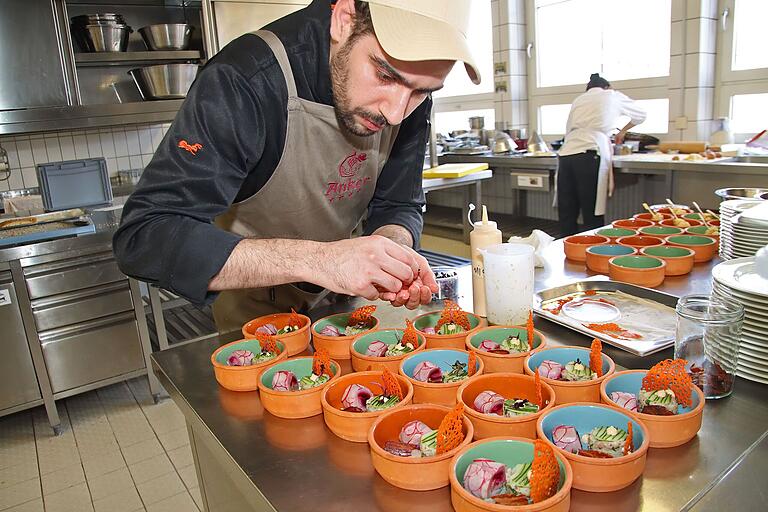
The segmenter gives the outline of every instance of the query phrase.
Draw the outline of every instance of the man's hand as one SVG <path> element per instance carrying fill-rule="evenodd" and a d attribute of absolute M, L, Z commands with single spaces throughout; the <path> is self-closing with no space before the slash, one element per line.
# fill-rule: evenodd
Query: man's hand
<path fill-rule="evenodd" d="M 363 297 L 369 300 L 381 299 L 393 301 L 404 286 L 410 286 L 419 275 L 422 259 L 434 282 L 434 277 L 426 264 L 426 260 L 412 250 L 382 236 L 374 235 L 320 244 L 318 254 L 312 257 L 313 262 L 308 269 L 308 274 L 302 279 L 317 284 L 334 292 Z"/>
<path fill-rule="evenodd" d="M 614 143 L 617 144 L 622 144 L 626 135 L 626 131 L 619 131 L 614 137 Z"/>
<path fill-rule="evenodd" d="M 412 249 L 408 249 L 419 264 L 419 268 L 416 278 L 409 284 L 403 282 L 403 287 L 392 299 L 382 296 L 381 298 L 385 300 L 389 300 L 393 306 L 397 307 L 404 306 L 408 309 L 416 309 L 420 305 L 430 303 L 431 299 L 433 293 L 437 293 L 438 287 L 434 274 L 425 258 Z"/>

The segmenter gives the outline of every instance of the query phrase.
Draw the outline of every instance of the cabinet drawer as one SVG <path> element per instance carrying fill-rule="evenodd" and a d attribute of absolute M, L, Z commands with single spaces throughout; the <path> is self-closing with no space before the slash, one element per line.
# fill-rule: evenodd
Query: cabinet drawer
<path fill-rule="evenodd" d="M 29 267 L 24 270 L 28 290 L 31 299 L 45 297 L 115 282 L 128 279 L 121 273 L 111 252 L 97 255 Z"/>
<path fill-rule="evenodd" d="M 40 337 L 44 357 L 54 394 L 77 387 L 138 370 L 145 367 L 137 325 L 132 312 L 43 333 Z"/>
<path fill-rule="evenodd" d="M 109 316 L 115 314 L 134 310 L 128 281 L 121 281 L 116 283 L 35 300 L 32 301 L 32 309 L 38 331 L 44 331 Z"/>

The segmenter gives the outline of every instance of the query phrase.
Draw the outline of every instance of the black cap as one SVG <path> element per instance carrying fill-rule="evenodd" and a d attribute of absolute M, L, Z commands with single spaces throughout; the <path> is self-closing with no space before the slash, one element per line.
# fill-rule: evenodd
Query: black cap
<path fill-rule="evenodd" d="M 590 77 L 590 79 L 586 87 L 587 91 L 593 88 L 598 87 L 604 89 L 610 88 L 611 86 L 610 82 L 603 78 L 597 73 L 593 73 Z"/>

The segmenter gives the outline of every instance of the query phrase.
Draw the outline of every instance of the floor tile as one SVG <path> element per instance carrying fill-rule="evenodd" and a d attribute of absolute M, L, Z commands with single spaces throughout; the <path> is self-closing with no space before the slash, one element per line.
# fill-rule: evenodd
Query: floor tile
<path fill-rule="evenodd" d="M 120 451 L 110 452 L 96 456 L 82 459 L 87 479 L 90 480 L 104 474 L 109 473 L 122 468 L 126 466 Z"/>
<path fill-rule="evenodd" d="M 168 452 L 168 456 L 171 460 L 172 463 L 177 470 L 192 465 L 194 461 L 191 449 L 189 445 L 186 445 L 173 450 Z"/>
<path fill-rule="evenodd" d="M 194 465 L 191 465 L 177 470 L 178 473 L 188 490 L 189 489 L 199 486 L 196 469 Z"/>
<path fill-rule="evenodd" d="M 147 506 L 147 512 L 190 512 L 198 510 L 196 505 L 189 493 L 184 492 L 162 500 L 162 501 Z"/>
<path fill-rule="evenodd" d="M 189 492 L 196 504 L 199 510 L 204 510 L 204 507 L 202 501 L 202 496 L 199 487 L 194 487 L 189 489 Z"/>
<path fill-rule="evenodd" d="M 44 510 L 42 498 L 38 498 L 31 501 L 10 508 L 3 511 L 4 512 L 44 512 Z"/>
<path fill-rule="evenodd" d="M 133 465 L 129 466 L 130 471 L 136 484 L 140 484 L 161 476 L 171 472 L 175 473 L 174 468 L 169 459 L 164 453 Z"/>
<path fill-rule="evenodd" d="M 189 434 L 186 426 L 163 433 L 156 435 L 167 452 L 182 446 L 189 444 Z"/>
<path fill-rule="evenodd" d="M 63 468 L 59 470 L 46 474 L 42 476 L 42 486 L 44 495 L 49 495 L 84 482 L 86 481 L 84 471 L 78 458 L 77 463 Z"/>
<path fill-rule="evenodd" d="M 10 486 L 0 491 L 0 510 L 2 510 L 25 503 L 41 496 L 40 480 L 36 478 L 21 483 Z"/>
<path fill-rule="evenodd" d="M 88 484 L 91 495 L 94 501 L 105 498 L 113 494 L 130 489 L 134 489 L 135 485 L 128 468 L 123 468 L 88 480 Z"/>
<path fill-rule="evenodd" d="M 133 512 L 137 510 L 144 510 L 143 504 L 135 487 L 121 490 L 106 497 L 98 500 L 94 500 L 93 504 L 95 512 Z"/>
<path fill-rule="evenodd" d="M 137 485 L 137 489 L 146 508 L 153 504 L 182 492 L 186 492 L 184 485 L 176 472 L 174 471 Z"/>
<path fill-rule="evenodd" d="M 78 485 L 74 486 L 44 497 L 45 508 L 46 512 L 84 512 L 93 511 L 91 499 L 86 482 Z"/>
<path fill-rule="evenodd" d="M 143 409 L 154 431 L 159 434 L 182 428 L 186 426 L 184 418 L 176 405 L 172 401 L 168 400 L 152 407 L 146 407 Z"/>
<path fill-rule="evenodd" d="M 0 469 L 0 492 L 5 488 L 39 477 L 39 471 L 36 460 L 27 460 L 20 464 L 2 469 Z"/>
<path fill-rule="evenodd" d="M 137 463 L 164 453 L 163 447 L 154 435 L 152 438 L 144 441 L 123 447 L 121 445 L 121 450 L 125 460 L 128 465 L 132 465 Z"/>

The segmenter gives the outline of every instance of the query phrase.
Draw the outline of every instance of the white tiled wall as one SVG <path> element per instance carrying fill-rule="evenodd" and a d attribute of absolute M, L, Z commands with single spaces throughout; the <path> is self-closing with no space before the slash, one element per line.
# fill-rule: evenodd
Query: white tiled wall
<path fill-rule="evenodd" d="M 110 176 L 116 175 L 120 170 L 143 169 L 150 161 L 157 147 L 170 126 L 171 123 L 131 125 L 87 130 L 65 131 L 26 135 L 0 137 L 0 144 L 8 153 L 11 174 L 8 180 L 0 181 L 0 191 L 37 187 L 36 165 L 44 163 L 86 158 L 105 157 Z"/>

